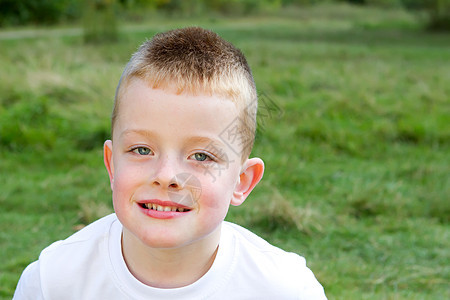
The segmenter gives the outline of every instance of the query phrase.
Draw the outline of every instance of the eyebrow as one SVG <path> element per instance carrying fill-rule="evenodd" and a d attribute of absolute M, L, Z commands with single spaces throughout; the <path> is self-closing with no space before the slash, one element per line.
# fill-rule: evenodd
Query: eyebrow
<path fill-rule="evenodd" d="M 225 144 L 223 144 L 219 138 L 216 138 L 204 136 L 192 136 L 194 137 L 190 137 L 186 140 L 186 144 L 190 144 L 203 143 L 209 145 L 211 145 L 217 148 L 220 148 L 225 149 Z M 125 129 L 120 135 L 121 137 L 124 136 L 135 134 L 146 137 L 147 138 L 156 138 L 157 136 L 156 134 L 151 131 L 150 131 L 143 129 Z"/>
<path fill-rule="evenodd" d="M 191 137 L 187 139 L 188 143 L 205 143 L 209 144 L 211 143 L 215 144 L 219 143 L 221 144 L 219 140 L 212 138 L 201 136 L 194 136 L 196 137 Z M 222 144 L 221 146 L 223 146 Z"/>
<path fill-rule="evenodd" d="M 135 134 L 151 138 L 156 137 L 156 135 L 150 131 L 142 129 L 125 129 L 120 135 L 120 137 L 129 135 L 134 134 Z"/>

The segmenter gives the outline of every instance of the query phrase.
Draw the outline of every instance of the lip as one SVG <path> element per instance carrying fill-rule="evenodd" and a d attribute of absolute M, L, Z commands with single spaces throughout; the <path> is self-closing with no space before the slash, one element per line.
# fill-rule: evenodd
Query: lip
<path fill-rule="evenodd" d="M 147 199 L 145 200 L 137 201 L 136 203 L 141 212 L 150 217 L 158 219 L 171 219 L 184 216 L 192 210 L 192 208 L 171 201 L 167 201 L 156 199 Z M 154 204 L 162 206 L 168 206 L 187 209 L 187 211 L 182 212 L 172 211 L 159 211 L 145 208 L 140 205 L 144 204 L 148 204 L 149 203 Z"/>

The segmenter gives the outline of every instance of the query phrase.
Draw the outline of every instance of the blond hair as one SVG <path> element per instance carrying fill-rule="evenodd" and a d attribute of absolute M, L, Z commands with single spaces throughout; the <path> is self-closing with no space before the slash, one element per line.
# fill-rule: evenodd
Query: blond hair
<path fill-rule="evenodd" d="M 131 58 L 120 79 L 116 92 L 114 107 L 112 117 L 112 132 L 119 110 L 120 98 L 131 79 L 139 78 L 148 83 L 150 87 L 158 89 L 174 89 L 178 95 L 184 93 L 194 95 L 203 94 L 223 96 L 230 99 L 236 104 L 240 114 L 236 120 L 239 124 L 242 143 L 242 155 L 243 159 L 249 156 L 253 145 L 256 127 L 257 93 L 252 74 L 245 57 L 240 50 L 211 31 L 197 27 L 189 27 L 157 34 L 150 40 L 145 42 Z"/>

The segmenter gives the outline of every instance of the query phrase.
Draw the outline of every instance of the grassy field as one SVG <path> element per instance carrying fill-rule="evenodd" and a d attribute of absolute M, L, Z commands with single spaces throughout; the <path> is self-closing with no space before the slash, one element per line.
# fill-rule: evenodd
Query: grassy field
<path fill-rule="evenodd" d="M 214 30 L 243 50 L 252 68 L 261 97 L 278 109 L 276 114 L 259 116 L 260 128 L 253 154 L 264 159 L 267 169 L 263 181 L 243 206 L 231 209 L 228 219 L 248 227 L 274 244 L 305 256 L 310 267 L 324 287 L 329 299 L 450 299 L 450 217 L 450 35 L 424 33 L 411 15 L 398 11 L 391 12 L 342 6 L 325 6 L 303 10 L 288 10 L 277 15 L 235 19 L 173 20 L 157 20 L 122 27 L 121 42 L 96 46 L 83 45 L 80 30 L 70 28 L 6 31 L 0 33 L 0 299 L 10 299 L 22 270 L 51 242 L 67 237 L 80 227 L 112 211 L 108 178 L 102 162 L 102 143 L 109 135 L 109 119 L 115 88 L 124 65 L 140 43 L 159 31 L 187 25 L 200 25 Z"/>

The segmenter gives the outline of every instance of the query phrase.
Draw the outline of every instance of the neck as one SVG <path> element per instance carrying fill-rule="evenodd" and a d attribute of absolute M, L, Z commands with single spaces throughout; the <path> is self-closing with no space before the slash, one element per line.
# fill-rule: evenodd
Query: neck
<path fill-rule="evenodd" d="M 200 241 L 177 248 L 164 249 L 158 248 L 152 248 L 144 244 L 132 234 L 124 229 L 122 239 L 122 250 L 125 261 L 129 270 L 138 280 L 147 285 L 157 288 L 176 288 L 190 285 L 202 277 L 209 270 L 213 263 L 217 253 L 220 236 L 220 227 L 207 237 Z"/>

